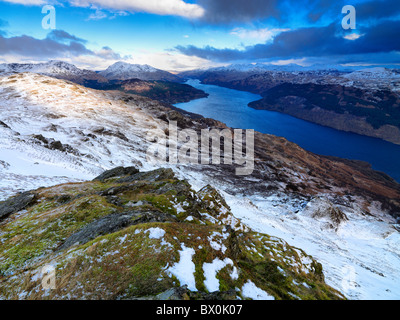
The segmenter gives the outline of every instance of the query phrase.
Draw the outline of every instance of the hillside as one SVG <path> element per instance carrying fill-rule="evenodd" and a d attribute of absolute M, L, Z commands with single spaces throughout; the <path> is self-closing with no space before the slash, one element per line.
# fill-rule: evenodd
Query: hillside
<path fill-rule="evenodd" d="M 251 231 L 234 218 L 223 198 L 210 186 L 206 186 L 196 193 L 187 182 L 176 179 L 172 171 L 163 169 L 149 172 L 140 172 L 134 168 L 118 168 L 105 173 L 91 182 L 63 185 L 50 188 L 43 188 L 8 200 L 16 205 L 7 216 L 0 216 L 0 239 L 2 246 L 0 253 L 0 299 L 7 299 L 186 299 L 222 299 L 226 300 L 247 299 L 344 299 L 341 294 L 325 284 L 321 265 L 301 250 L 290 246 L 284 240 Z M 55 267 L 59 287 L 54 290 L 42 290 L 40 272 L 46 264 Z M 30 196 L 31 202 L 18 206 L 22 199 Z M 0 207 L 0 212 L 10 207 L 4 202 Z M 16 238 L 22 239 L 15 243 Z"/>
<path fill-rule="evenodd" d="M 102 83 L 94 82 L 86 83 L 86 87 L 102 90 L 117 90 L 142 96 L 168 104 L 173 104 L 187 102 L 196 99 L 205 98 L 209 95 L 203 91 L 195 88 L 190 85 L 167 81 L 146 81 L 138 79 L 123 80 L 125 81 L 111 80 L 106 83 Z"/>

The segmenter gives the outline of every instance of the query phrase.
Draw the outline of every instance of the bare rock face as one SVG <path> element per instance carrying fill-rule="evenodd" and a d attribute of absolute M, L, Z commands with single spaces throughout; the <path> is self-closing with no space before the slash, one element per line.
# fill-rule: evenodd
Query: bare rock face
<path fill-rule="evenodd" d="M 8 217 L 8 216 L 24 209 L 31 205 L 34 201 L 35 199 L 35 194 L 34 194 L 30 192 L 26 192 L 18 195 L 9 199 L 6 201 L 0 203 L 0 221 Z"/>
<path fill-rule="evenodd" d="M 328 200 L 324 198 L 314 198 L 308 203 L 306 207 L 303 211 L 303 215 L 304 214 L 318 220 L 326 222 L 326 226 L 331 229 L 337 231 L 340 225 L 348 220 L 347 216 L 338 208 L 332 203 Z"/>

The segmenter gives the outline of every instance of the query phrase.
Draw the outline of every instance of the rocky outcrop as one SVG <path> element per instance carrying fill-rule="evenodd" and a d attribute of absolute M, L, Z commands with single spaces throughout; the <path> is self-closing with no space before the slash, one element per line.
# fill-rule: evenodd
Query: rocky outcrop
<path fill-rule="evenodd" d="M 20 211 L 28 207 L 33 204 L 36 198 L 36 194 L 29 192 L 25 192 L 0 203 L 0 221 L 1 221 L 6 218 L 10 215 Z"/>
<path fill-rule="evenodd" d="M 318 197 L 311 200 L 307 205 L 303 212 L 303 214 L 307 215 L 314 219 L 325 221 L 328 228 L 333 229 L 337 231 L 340 225 L 348 220 L 347 216 L 343 212 L 327 199 L 319 198 Z"/>

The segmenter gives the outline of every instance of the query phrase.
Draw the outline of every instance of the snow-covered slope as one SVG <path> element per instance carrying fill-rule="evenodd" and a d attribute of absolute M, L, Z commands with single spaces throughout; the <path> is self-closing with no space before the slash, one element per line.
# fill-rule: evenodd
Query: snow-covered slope
<path fill-rule="evenodd" d="M 168 72 L 161 70 L 155 68 L 148 65 L 131 64 L 123 62 L 118 62 L 108 67 L 106 70 L 99 73 L 101 75 L 110 80 L 127 80 L 131 79 L 150 80 L 180 81 L 180 78 Z"/>
<path fill-rule="evenodd" d="M 25 190 L 69 181 L 77 181 L 93 177 L 104 170 L 120 165 L 138 165 L 145 155 L 145 129 L 157 125 L 152 119 L 140 110 L 140 97 L 135 108 L 114 96 L 82 87 L 56 79 L 31 73 L 25 73 L 0 78 L 0 112 L 2 124 L 0 128 L 0 148 L 1 152 L 0 179 L 1 190 L 0 195 L 3 199 L 20 188 Z"/>
<path fill-rule="evenodd" d="M 62 61 L 52 60 L 46 63 L 32 64 L 20 64 L 16 63 L 8 64 L 0 64 L 0 73 L 11 73 L 30 72 L 50 76 L 61 79 L 69 80 L 83 85 L 85 81 L 89 80 L 101 82 L 106 82 L 107 80 L 93 71 L 79 69 L 74 65 Z"/>
<path fill-rule="evenodd" d="M 156 128 L 167 131 L 167 124 L 154 115 L 161 107 L 158 103 L 147 99 L 118 92 L 103 92 L 90 89 L 64 81 L 32 73 L 24 73 L 0 77 L 0 198 L 4 199 L 20 191 L 67 182 L 89 180 L 106 170 L 119 166 L 136 166 L 143 170 L 155 169 L 145 159 L 149 143 L 146 138 L 148 132 Z M 253 230 L 276 236 L 314 256 L 323 266 L 327 283 L 342 292 L 351 299 L 398 299 L 400 295 L 400 234 L 396 229 L 395 221 L 376 203 L 356 194 L 347 193 L 332 181 L 331 190 L 308 196 L 294 196 L 287 192 L 287 184 L 266 171 L 261 175 L 248 178 L 237 178 L 236 182 L 229 181 L 229 175 L 216 167 L 162 165 L 172 168 L 180 178 L 187 179 L 197 192 L 208 183 L 215 187 L 222 193 L 235 216 Z M 319 188 L 323 181 L 317 175 L 307 176 L 307 169 L 290 166 L 283 154 L 274 154 L 281 167 L 279 176 L 290 176 L 294 182 L 315 184 Z M 273 148 L 275 144 L 296 151 L 293 145 L 276 137 L 268 147 Z M 270 192 L 257 192 L 252 190 L 251 185 L 261 186 L 269 184 L 277 188 Z M 336 163 L 335 171 L 340 171 L 344 164 Z M 244 185 L 247 194 L 240 193 L 240 184 Z M 321 211 L 333 213 L 335 217 L 328 214 L 322 215 Z M 307 155 L 307 161 L 312 161 L 312 155 Z M 360 176 L 354 176 L 362 184 Z M 383 190 L 388 186 L 380 185 Z M 264 167 L 269 170 L 268 164 Z"/>

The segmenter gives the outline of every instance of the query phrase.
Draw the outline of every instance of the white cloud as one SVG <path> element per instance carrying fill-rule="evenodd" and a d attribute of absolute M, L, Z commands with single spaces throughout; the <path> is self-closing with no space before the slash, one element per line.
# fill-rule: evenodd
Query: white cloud
<path fill-rule="evenodd" d="M 5 2 L 16 3 L 14 4 L 31 5 L 44 5 L 46 2 L 46 4 L 48 3 L 44 0 L 4 0 Z"/>
<path fill-rule="evenodd" d="M 288 31 L 290 29 L 271 29 L 267 28 L 251 30 L 242 28 L 236 28 L 232 30 L 230 34 L 233 35 L 237 36 L 242 39 L 247 40 L 254 40 L 262 42 L 270 41 L 271 40 L 278 34 L 282 32 Z"/>
<path fill-rule="evenodd" d="M 203 8 L 196 4 L 187 3 L 182 0 L 69 0 L 72 6 L 89 7 L 93 5 L 106 9 L 127 11 L 134 12 L 144 12 L 162 15 L 174 15 L 192 19 L 193 18 L 199 18 L 203 16 L 205 12 Z M 24 1 L 22 0 L 7 0 L 10 1 Z M 30 1 L 41 1 L 39 0 L 27 0 Z"/>
<path fill-rule="evenodd" d="M 179 53 L 171 51 L 172 52 L 144 52 L 133 54 L 135 59 L 125 61 L 131 63 L 144 64 L 148 64 L 156 68 L 172 72 L 181 72 L 196 69 L 203 68 L 207 68 L 219 66 L 222 64 L 216 64 L 208 60 L 201 58 L 189 56 Z"/>
<path fill-rule="evenodd" d="M 356 34 L 358 33 L 354 33 L 347 35 L 342 38 L 344 38 L 348 40 L 356 40 L 363 36 L 364 35 Z"/>
<path fill-rule="evenodd" d="M 105 9 L 135 12 L 144 12 L 161 15 L 169 15 L 180 16 L 191 19 L 201 18 L 205 14 L 205 10 L 200 6 L 196 4 L 188 3 L 182 0 L 67 0 L 72 6 L 83 7 L 90 7 L 94 6 Z M 46 4 L 50 1 L 42 0 L 2 0 L 4 1 L 17 4 L 30 5 L 41 5 Z M 97 15 L 97 18 L 105 18 L 101 15 Z M 94 14 L 92 18 L 97 19 Z"/>

